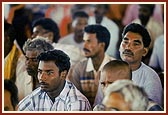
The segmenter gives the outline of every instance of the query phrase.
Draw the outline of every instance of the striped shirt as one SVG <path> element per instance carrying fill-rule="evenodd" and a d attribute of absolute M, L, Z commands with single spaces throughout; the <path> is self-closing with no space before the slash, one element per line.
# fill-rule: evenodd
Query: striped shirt
<path fill-rule="evenodd" d="M 60 95 L 55 98 L 55 100 L 54 104 L 46 92 L 42 91 L 40 87 L 35 90 L 29 95 L 24 98 L 24 99 L 19 102 L 18 106 L 18 110 L 21 111 L 87 111 L 91 110 L 91 107 L 89 102 L 85 96 L 78 90 L 77 89 L 71 82 L 66 81 L 65 86 Z"/>
<path fill-rule="evenodd" d="M 91 105 L 92 106 L 93 106 L 95 98 L 97 91 L 99 80 L 99 76 L 95 75 L 97 74 L 97 72 L 94 68 L 92 61 L 90 58 L 86 58 L 84 59 L 77 64 L 75 66 L 72 73 L 72 78 L 69 80 L 71 80 L 73 84 L 74 83 L 77 88 L 78 89 L 86 96 L 89 101 Z M 107 63 L 112 60 L 115 60 L 115 58 L 111 57 L 106 54 L 105 55 L 105 56 L 102 63 L 101 64 L 98 71 L 101 71 L 104 65 Z"/>

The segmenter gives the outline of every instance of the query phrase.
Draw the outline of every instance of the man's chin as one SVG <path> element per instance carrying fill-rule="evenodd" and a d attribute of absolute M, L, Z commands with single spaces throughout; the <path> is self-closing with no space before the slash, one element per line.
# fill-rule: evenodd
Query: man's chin
<path fill-rule="evenodd" d="M 121 59 L 124 61 L 128 63 L 132 62 L 133 61 L 132 57 L 126 56 L 125 56 Z"/>

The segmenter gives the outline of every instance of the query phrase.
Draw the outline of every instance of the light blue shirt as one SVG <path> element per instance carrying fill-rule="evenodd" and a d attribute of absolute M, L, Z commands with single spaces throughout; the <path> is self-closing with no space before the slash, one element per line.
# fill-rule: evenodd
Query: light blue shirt
<path fill-rule="evenodd" d="M 162 35 L 158 37 L 155 41 L 152 54 L 149 62 L 149 66 L 150 66 L 157 69 L 160 68 L 163 72 L 164 70 L 164 35 Z"/>
<path fill-rule="evenodd" d="M 152 69 L 149 66 L 145 65 L 142 61 L 141 64 L 140 68 L 132 72 L 132 78 L 133 82 L 139 86 L 144 88 L 148 96 L 148 98 L 152 99 L 153 101 L 158 103 L 158 104 L 162 105 L 163 91 L 160 79 L 157 73 Z"/>

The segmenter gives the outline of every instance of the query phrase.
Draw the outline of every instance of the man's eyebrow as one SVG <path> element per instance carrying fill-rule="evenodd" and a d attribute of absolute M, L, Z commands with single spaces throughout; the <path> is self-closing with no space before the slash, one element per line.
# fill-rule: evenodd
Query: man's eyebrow
<path fill-rule="evenodd" d="M 134 40 L 134 42 L 141 43 L 141 41 L 139 40 Z"/>
<path fill-rule="evenodd" d="M 126 37 L 124 37 L 123 40 L 130 40 Z"/>

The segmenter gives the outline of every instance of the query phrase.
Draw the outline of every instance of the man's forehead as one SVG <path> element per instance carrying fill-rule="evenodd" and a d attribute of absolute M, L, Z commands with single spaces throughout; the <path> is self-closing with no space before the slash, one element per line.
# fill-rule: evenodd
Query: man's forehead
<path fill-rule="evenodd" d="M 142 40 L 142 36 L 138 33 L 129 31 L 124 35 L 124 38 L 131 39 L 135 39 Z"/>
<path fill-rule="evenodd" d="M 84 35 L 83 40 L 93 39 L 92 38 L 94 39 L 95 37 L 96 39 L 96 33 L 89 33 L 85 32 Z"/>

